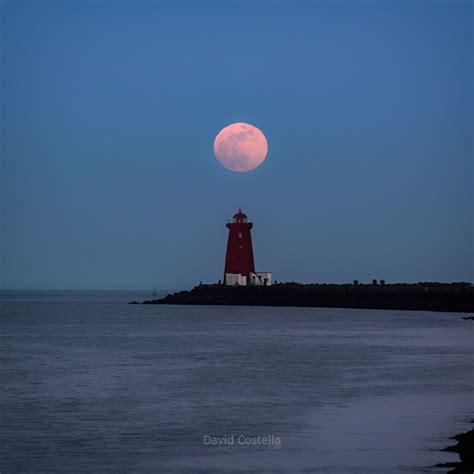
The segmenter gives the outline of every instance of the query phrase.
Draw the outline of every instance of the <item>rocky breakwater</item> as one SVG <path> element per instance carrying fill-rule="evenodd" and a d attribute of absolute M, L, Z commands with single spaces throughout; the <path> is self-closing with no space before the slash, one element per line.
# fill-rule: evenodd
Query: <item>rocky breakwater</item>
<path fill-rule="evenodd" d="M 435 467 L 449 468 L 448 473 L 457 474 L 470 474 L 474 473 L 474 428 L 469 431 L 458 434 L 450 438 L 457 441 L 456 445 L 449 446 L 442 451 L 445 451 L 458 453 L 461 462 L 439 463 Z"/>
<path fill-rule="evenodd" d="M 195 287 L 190 291 L 181 291 L 169 294 L 163 298 L 144 301 L 144 304 L 205 305 L 235 305 L 268 306 L 321 307 L 357 308 L 368 309 L 419 310 L 474 313 L 474 287 L 467 283 L 450 283 L 384 284 L 375 283 L 371 284 L 302 284 L 290 282 L 276 284 L 266 287 L 238 286 L 234 287 L 217 284 L 201 284 Z"/>

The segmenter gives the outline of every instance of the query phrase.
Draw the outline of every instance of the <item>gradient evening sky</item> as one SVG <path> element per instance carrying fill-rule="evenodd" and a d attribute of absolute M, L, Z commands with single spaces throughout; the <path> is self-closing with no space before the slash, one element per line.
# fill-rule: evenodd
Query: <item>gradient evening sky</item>
<path fill-rule="evenodd" d="M 257 271 L 272 271 L 275 279 L 308 282 L 343 282 L 384 278 L 388 281 L 473 281 L 473 37 L 473 3 L 469 1 L 421 2 L 145 2 L 1 2 L 1 183 L 1 249 L 0 288 L 181 288 L 222 278 L 227 232 L 225 224 L 240 205 L 254 223 L 253 236 Z M 252 173 L 234 173 L 221 166 L 213 155 L 213 140 L 221 128 L 238 120 L 254 124 L 264 132 L 270 145 L 267 160 Z"/>

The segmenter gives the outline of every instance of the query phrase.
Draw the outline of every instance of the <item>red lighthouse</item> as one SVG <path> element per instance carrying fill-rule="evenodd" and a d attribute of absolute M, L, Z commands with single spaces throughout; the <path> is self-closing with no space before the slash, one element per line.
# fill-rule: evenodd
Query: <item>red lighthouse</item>
<path fill-rule="evenodd" d="M 247 221 L 247 217 L 239 208 L 239 212 L 233 216 L 233 222 L 226 225 L 229 230 L 224 273 L 224 282 L 228 285 L 246 285 L 250 274 L 255 274 L 255 269 L 253 252 L 251 235 L 252 223 Z"/>

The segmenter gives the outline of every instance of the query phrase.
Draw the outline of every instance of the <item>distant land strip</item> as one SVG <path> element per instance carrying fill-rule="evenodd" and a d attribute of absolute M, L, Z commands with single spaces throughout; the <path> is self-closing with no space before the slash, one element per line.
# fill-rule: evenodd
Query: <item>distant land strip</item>
<path fill-rule="evenodd" d="M 220 284 L 201 284 L 188 291 L 181 291 L 168 295 L 163 298 L 144 301 L 143 304 L 198 305 L 232 305 L 255 306 L 306 307 L 319 307 L 398 310 L 416 310 L 474 313 L 474 285 L 465 282 L 449 283 L 422 282 L 414 284 L 380 284 L 375 282 L 371 284 L 360 284 L 356 281 L 352 284 L 303 284 L 291 282 L 274 284 L 270 286 L 227 286 Z M 136 300 L 130 304 L 139 304 Z"/>

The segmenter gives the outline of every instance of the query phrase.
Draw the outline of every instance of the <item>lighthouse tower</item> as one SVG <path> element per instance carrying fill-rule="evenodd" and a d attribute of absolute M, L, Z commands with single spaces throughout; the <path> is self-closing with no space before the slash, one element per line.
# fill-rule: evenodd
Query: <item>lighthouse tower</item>
<path fill-rule="evenodd" d="M 247 221 L 247 216 L 239 209 L 238 213 L 234 214 L 232 223 L 228 223 L 226 226 L 229 230 L 225 263 L 224 278 L 225 285 L 271 285 L 271 273 L 267 272 L 256 273 L 255 269 L 253 252 L 251 235 L 252 223 Z"/>

